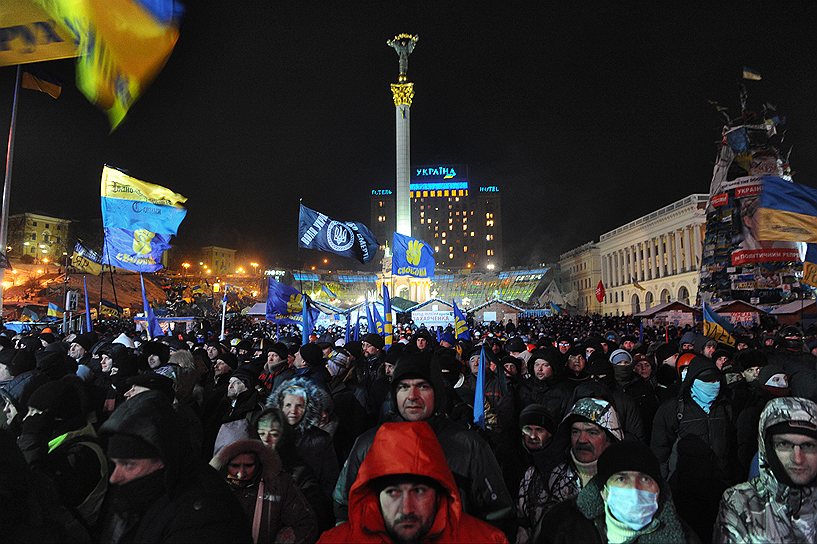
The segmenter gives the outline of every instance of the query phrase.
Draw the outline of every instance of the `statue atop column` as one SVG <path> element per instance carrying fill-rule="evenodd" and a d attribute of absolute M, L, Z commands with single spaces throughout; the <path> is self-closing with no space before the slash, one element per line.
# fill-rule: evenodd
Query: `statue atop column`
<path fill-rule="evenodd" d="M 387 41 L 387 45 L 395 49 L 399 57 L 399 71 L 398 82 L 403 83 L 407 81 L 408 59 L 419 39 L 419 35 L 399 34 L 392 39 Z"/>

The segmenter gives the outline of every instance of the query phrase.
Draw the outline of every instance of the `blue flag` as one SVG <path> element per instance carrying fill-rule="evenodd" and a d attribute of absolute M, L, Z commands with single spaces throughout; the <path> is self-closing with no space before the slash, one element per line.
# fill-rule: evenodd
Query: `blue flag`
<path fill-rule="evenodd" d="M 335 299 L 339 298 L 337 296 L 327 285 L 323 284 L 321 287 L 324 293 L 326 293 L 330 298 L 331 299 Z"/>
<path fill-rule="evenodd" d="M 158 337 L 163 336 L 164 334 L 148 301 L 143 277 L 140 272 L 140 279 L 142 291 L 143 305 L 149 340 Z"/>
<path fill-rule="evenodd" d="M 454 326 L 455 338 L 459 340 L 460 339 L 470 340 L 470 332 L 469 332 L 465 316 L 457 306 L 455 301 L 453 301 Z"/>
<path fill-rule="evenodd" d="M 310 301 L 309 297 L 304 295 L 302 298 L 302 345 L 309 343 L 309 337 L 314 329 L 313 317 L 310 308 Z"/>
<path fill-rule="evenodd" d="M 722 316 L 718 314 L 705 302 L 703 304 L 703 316 L 704 320 L 703 327 L 703 334 L 708 337 L 713 339 L 718 342 L 732 346 L 736 345 L 734 328 L 731 323 Z"/>
<path fill-rule="evenodd" d="M 485 411 L 484 404 L 485 400 L 484 389 L 485 375 L 486 367 L 488 363 L 484 343 L 480 353 L 479 364 L 475 390 L 473 409 L 473 420 L 475 424 L 484 430 L 485 428 Z"/>
<path fill-rule="evenodd" d="M 438 344 L 440 344 L 442 340 L 442 327 L 437 327 L 436 330 L 436 339 Z"/>
<path fill-rule="evenodd" d="M 384 346 L 387 351 L 393 343 L 393 328 L 391 306 L 390 296 L 388 287 L 384 281 L 381 289 L 383 289 L 384 319 Z"/>
<path fill-rule="evenodd" d="M 377 332 L 377 328 L 370 309 L 369 304 L 367 296 L 365 300 L 366 315 L 368 332 L 373 333 Z"/>
<path fill-rule="evenodd" d="M 409 276 L 424 278 L 429 278 L 434 276 L 435 261 L 433 248 L 421 240 L 412 238 L 395 232 L 393 237 L 392 258 L 392 275 Z"/>
<path fill-rule="evenodd" d="M 373 312 L 373 316 L 375 323 L 377 333 L 382 336 L 384 335 L 384 321 L 382 317 L 379 313 L 375 304 L 376 303 L 372 303 Z"/>
<path fill-rule="evenodd" d="M 350 312 L 346 314 L 346 323 L 345 332 L 344 345 L 349 343 L 351 339 L 351 312 Z"/>
<path fill-rule="evenodd" d="M 340 221 L 332 219 L 321 213 L 306 207 L 301 203 L 299 217 L 298 246 L 336 254 L 345 257 L 353 258 L 364 264 L 373 260 L 378 249 L 379 244 L 372 232 L 362 223 L 350 221 Z"/>
<path fill-rule="evenodd" d="M 84 245 L 82 241 L 77 241 L 75 245 L 74 252 L 83 257 L 97 264 L 102 264 L 102 256 L 97 252 L 91 249 Z"/>
<path fill-rule="evenodd" d="M 87 285 L 86 277 L 84 275 L 83 277 L 84 299 L 85 305 L 86 327 L 86 331 L 84 332 L 89 332 L 93 331 L 93 326 L 91 318 Z"/>
<path fill-rule="evenodd" d="M 266 319 L 271 322 L 278 324 L 290 324 L 303 325 L 303 295 L 296 289 L 279 282 L 273 278 L 268 278 L 268 294 L 266 304 Z M 310 307 L 310 314 L 313 322 L 317 319 L 319 310 Z"/>
<path fill-rule="evenodd" d="M 354 341 L 356 342 L 360 341 L 360 322 L 359 318 L 358 318 L 355 323 L 353 338 Z"/>

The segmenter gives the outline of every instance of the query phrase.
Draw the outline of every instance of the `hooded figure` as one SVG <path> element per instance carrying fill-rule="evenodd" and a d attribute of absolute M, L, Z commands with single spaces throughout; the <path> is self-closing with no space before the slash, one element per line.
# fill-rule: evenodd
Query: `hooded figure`
<path fill-rule="evenodd" d="M 257 440 L 241 440 L 226 446 L 210 461 L 210 465 L 225 476 L 234 494 L 241 504 L 253 529 L 253 541 L 258 544 L 276 542 L 310 543 L 315 541 L 318 535 L 316 518 L 309 504 L 293 481 L 291 476 L 282 470 L 281 462 L 275 451 Z"/>
<path fill-rule="evenodd" d="M 651 448 L 661 464 L 662 474 L 672 486 L 675 503 L 681 516 L 690 523 L 700 538 L 705 542 L 711 535 L 711 528 L 717 513 L 719 499 L 725 489 L 737 482 L 737 441 L 731 406 L 722 389 L 722 376 L 712 360 L 696 355 L 689 365 L 677 399 L 667 401 L 658 409 L 654 421 L 651 442 Z"/>
<path fill-rule="evenodd" d="M 759 477 L 727 489 L 721 500 L 713 541 L 721 543 L 744 542 L 814 542 L 817 537 L 817 472 L 815 444 L 817 444 L 817 404 L 810 400 L 800 398 L 784 397 L 770 400 L 760 416 L 758 443 Z M 796 435 L 787 445 L 793 449 L 787 452 L 783 445 L 777 445 L 775 436 L 781 434 Z M 802 482 L 795 482 L 780 458 L 787 455 L 789 468 L 796 468 Z M 791 447 L 795 439 L 799 445 L 808 442 L 812 446 Z"/>
<path fill-rule="evenodd" d="M 378 429 L 368 453 L 358 472 L 349 494 L 350 517 L 348 521 L 323 534 L 320 542 L 330 543 L 335 542 L 386 542 L 392 540 L 385 521 L 380 496 L 387 483 L 402 481 L 406 479 L 425 481 L 436 493 L 436 512 L 431 514 L 433 520 L 421 540 L 427 542 L 507 542 L 501 531 L 465 513 L 454 477 L 448 467 L 446 457 L 430 426 L 424 422 L 403 422 L 399 423 L 385 423 Z"/>

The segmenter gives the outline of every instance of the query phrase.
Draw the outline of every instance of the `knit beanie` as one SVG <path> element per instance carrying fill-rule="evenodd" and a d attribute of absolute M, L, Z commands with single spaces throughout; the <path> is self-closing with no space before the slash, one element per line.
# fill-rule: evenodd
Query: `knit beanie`
<path fill-rule="evenodd" d="M 530 404 L 521 411 L 519 418 L 519 424 L 520 428 L 530 425 L 534 425 L 545 428 L 551 435 L 555 433 L 556 429 L 556 424 L 546 407 L 540 404 Z"/>

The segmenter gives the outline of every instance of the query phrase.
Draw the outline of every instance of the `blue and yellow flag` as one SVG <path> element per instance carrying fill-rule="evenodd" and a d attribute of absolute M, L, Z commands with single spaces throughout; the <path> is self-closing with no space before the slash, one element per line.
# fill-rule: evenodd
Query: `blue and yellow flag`
<path fill-rule="evenodd" d="M 377 308 L 375 303 L 372 303 L 373 317 L 375 324 L 377 334 L 383 336 L 384 332 L 384 321 Z"/>
<path fill-rule="evenodd" d="M 393 343 L 393 329 L 391 305 L 389 290 L 385 282 L 384 281 L 382 286 L 383 292 L 384 318 L 384 346 L 387 351 Z"/>
<path fill-rule="evenodd" d="M 470 334 L 465 316 L 457 306 L 455 301 L 453 301 L 454 328 L 455 338 L 458 339 L 470 340 Z"/>
<path fill-rule="evenodd" d="M 338 298 L 336 294 L 325 284 L 324 283 L 321 287 L 322 291 L 331 299 L 336 299 Z"/>
<path fill-rule="evenodd" d="M 176 233 L 187 212 L 182 206 L 187 198 L 164 187 L 139 180 L 106 165 L 103 170 L 101 188 L 101 203 L 104 232 L 103 263 L 138 272 L 155 272 L 163 267 L 161 261 L 163 252 L 170 248 L 170 240 Z"/>
<path fill-rule="evenodd" d="M 273 278 L 268 278 L 268 294 L 266 304 L 266 319 L 274 323 L 303 325 L 303 306 L 304 296 L 301 292 L 294 288 L 286 285 Z M 310 307 L 310 316 L 313 322 L 317 319 L 318 310 Z"/>
<path fill-rule="evenodd" d="M 794 183 L 776 176 L 763 176 L 759 206 L 754 217 L 756 225 L 754 235 L 757 240 L 803 242 L 817 243 L 817 189 Z"/>
<path fill-rule="evenodd" d="M 473 409 L 473 418 L 474 424 L 485 430 L 485 396 L 484 392 L 485 374 L 488 362 L 485 349 L 484 343 L 480 352 L 479 364 L 476 382 Z"/>
<path fill-rule="evenodd" d="M 803 265 L 803 275 L 802 282 L 813 287 L 817 287 L 817 244 L 808 243 L 807 249 Z"/>
<path fill-rule="evenodd" d="M 79 54 L 71 32 L 57 23 L 45 12 L 41 6 L 31 0 L 1 0 L 0 5 L 0 66 L 15 65 L 75 57 Z"/>
<path fill-rule="evenodd" d="M 368 299 L 366 295 L 365 302 L 365 307 L 367 323 L 367 328 L 369 333 L 373 333 L 377 332 L 377 328 L 375 320 L 373 318 L 371 310 L 369 306 Z"/>
<path fill-rule="evenodd" d="M 91 317 L 91 312 L 90 310 L 88 293 L 86 277 L 84 275 L 83 278 L 84 301 L 85 305 L 86 329 L 84 332 L 93 332 L 93 323 Z"/>
<path fill-rule="evenodd" d="M 84 95 L 106 112 L 113 129 L 121 122 L 130 108 L 166 63 L 179 37 L 178 23 L 183 11 L 182 5 L 174 0 L 107 0 L 103 2 L 95 0 L 35 0 L 63 29 L 67 30 L 78 45 L 79 56 L 76 71 L 77 86 Z"/>
<path fill-rule="evenodd" d="M 47 316 L 50 317 L 63 318 L 64 314 L 64 309 L 58 306 L 57 304 L 49 302 L 47 309 Z"/>
<path fill-rule="evenodd" d="M 410 276 L 422 278 L 430 278 L 434 276 L 435 262 L 433 249 L 427 244 L 421 240 L 412 238 L 395 232 L 393 236 L 392 257 L 392 274 L 400 276 Z"/>
<path fill-rule="evenodd" d="M 726 345 L 735 346 L 736 342 L 734 337 L 735 331 L 731 323 L 722 316 L 718 314 L 705 302 L 703 304 L 703 335 Z"/>

